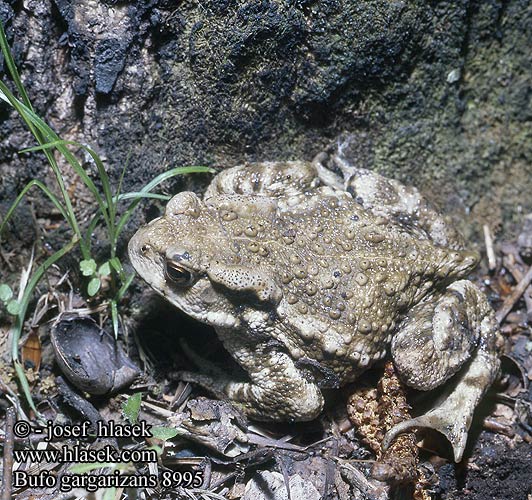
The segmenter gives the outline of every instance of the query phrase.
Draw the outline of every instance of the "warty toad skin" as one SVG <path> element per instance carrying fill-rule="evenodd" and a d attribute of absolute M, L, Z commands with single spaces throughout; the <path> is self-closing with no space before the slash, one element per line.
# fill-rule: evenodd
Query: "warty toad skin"
<path fill-rule="evenodd" d="M 398 374 L 407 385 L 423 391 L 434 389 L 453 377 L 457 381 L 430 412 L 395 426 L 385 437 L 385 445 L 400 432 L 413 427 L 431 427 L 445 434 L 452 444 L 456 461 L 461 460 L 475 407 L 498 373 L 501 340 L 493 312 L 482 292 L 464 277 L 477 265 L 478 255 L 466 249 L 460 235 L 411 187 L 349 164 L 341 158 L 321 156 L 311 163 L 295 161 L 248 164 L 224 170 L 213 179 L 202 200 L 192 192 L 178 193 L 168 204 L 164 215 L 139 229 L 129 243 L 129 255 L 134 268 L 156 291 L 190 316 L 214 327 L 225 348 L 249 374 L 249 381 L 211 380 L 204 376 L 188 376 L 224 393 L 251 417 L 259 420 L 298 421 L 314 419 L 324 407 L 321 388 L 341 386 L 356 379 L 367 368 L 391 354 Z"/>

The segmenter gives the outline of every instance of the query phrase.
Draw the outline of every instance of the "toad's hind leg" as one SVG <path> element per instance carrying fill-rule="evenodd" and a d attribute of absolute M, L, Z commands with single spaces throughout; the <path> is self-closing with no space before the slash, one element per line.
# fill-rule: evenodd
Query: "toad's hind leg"
<path fill-rule="evenodd" d="M 407 186 L 396 180 L 388 178 L 373 171 L 356 166 L 343 155 L 343 145 L 339 144 L 337 153 L 331 156 L 326 153 L 319 154 L 313 162 L 319 176 L 323 183 L 347 191 L 359 203 L 366 209 L 377 215 L 394 221 L 398 224 L 405 227 L 412 233 L 418 233 L 418 236 L 424 238 L 428 237 L 437 244 L 455 250 L 461 250 L 465 248 L 462 238 L 454 226 L 447 221 L 423 196 L 414 186 Z M 475 258 L 471 266 L 477 262 Z M 341 176 L 332 171 L 340 172 Z"/>
<path fill-rule="evenodd" d="M 406 384 L 419 390 L 430 390 L 440 385 L 456 373 L 456 381 L 431 411 L 425 414 L 398 424 L 387 433 L 383 444 L 386 448 L 398 434 L 414 427 L 423 427 L 435 429 L 446 436 L 452 445 L 456 462 L 460 461 L 464 450 L 474 410 L 483 395 L 496 378 L 499 368 L 499 352 L 502 344 L 494 314 L 485 297 L 473 283 L 463 280 L 451 284 L 437 300 L 425 301 L 412 309 L 401 327 L 392 344 L 392 355 L 399 375 Z"/>

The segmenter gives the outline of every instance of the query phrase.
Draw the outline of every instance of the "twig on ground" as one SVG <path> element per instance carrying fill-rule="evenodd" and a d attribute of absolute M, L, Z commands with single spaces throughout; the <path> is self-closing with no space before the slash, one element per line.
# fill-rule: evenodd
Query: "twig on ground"
<path fill-rule="evenodd" d="M 503 304 L 496 313 L 496 319 L 500 325 L 505 318 L 512 309 L 517 301 L 518 301 L 532 281 L 532 266 L 530 266 L 528 270 L 520 282 L 516 286 L 510 295 L 504 300 Z"/>
<path fill-rule="evenodd" d="M 203 470 L 204 474 L 203 484 L 202 485 L 202 489 L 209 489 L 210 487 L 212 476 L 212 462 L 206 456 L 205 461 L 205 465 Z"/>
<path fill-rule="evenodd" d="M 522 269 L 524 265 L 520 258 L 513 253 L 509 253 L 503 257 L 503 265 L 511 274 L 514 279 L 518 282 L 522 280 L 524 275 Z M 526 289 L 523 295 L 525 302 L 527 313 L 527 317 L 529 321 L 532 321 L 532 285 L 529 285 Z"/>
<path fill-rule="evenodd" d="M 512 428 L 497 421 L 493 419 L 489 418 L 485 418 L 483 422 L 483 427 L 486 429 L 499 434 L 502 434 L 508 437 L 512 438 L 516 435 Z"/>
<path fill-rule="evenodd" d="M 336 469 L 336 461 L 333 459 L 328 459 L 325 469 L 325 474 L 323 490 L 325 497 L 328 497 L 330 492 L 329 490 L 333 487 L 335 483 Z M 332 457 L 338 457 L 338 448 L 339 448 L 337 439 L 334 439 L 330 451 Z"/>
<path fill-rule="evenodd" d="M 3 481 L 2 500 L 11 500 L 12 496 L 11 494 L 12 482 L 13 455 L 14 445 L 14 434 L 13 429 L 15 421 L 15 407 L 11 407 L 6 410 L 5 425 L 5 439 L 4 446 L 3 469 Z"/>
<path fill-rule="evenodd" d="M 292 499 L 290 486 L 289 481 L 290 483 L 290 477 L 286 466 L 281 456 L 277 455 L 273 455 L 275 456 L 276 463 L 279 468 L 280 469 L 283 476 L 284 484 L 287 492 L 287 496 L 288 500 Z M 327 491 L 327 484 L 325 485 L 325 491 Z M 325 482 L 327 483 L 327 477 Z"/>
<path fill-rule="evenodd" d="M 488 262 L 488 267 L 490 271 L 494 271 L 496 268 L 496 260 L 495 253 L 493 245 L 493 240 L 489 226 L 486 223 L 483 227 L 484 236 Z"/>
<path fill-rule="evenodd" d="M 339 466 L 341 475 L 345 478 L 348 483 L 354 487 L 365 497 L 377 500 L 385 500 L 388 498 L 389 486 L 384 483 L 379 482 L 375 480 L 368 480 L 363 473 L 345 461 L 337 459 Z"/>

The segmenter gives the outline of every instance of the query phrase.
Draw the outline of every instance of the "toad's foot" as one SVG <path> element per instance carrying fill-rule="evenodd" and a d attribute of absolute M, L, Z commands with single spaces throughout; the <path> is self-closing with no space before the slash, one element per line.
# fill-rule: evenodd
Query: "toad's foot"
<path fill-rule="evenodd" d="M 459 462 L 462 458 L 466 443 L 467 437 L 473 414 L 478 402 L 491 382 L 486 384 L 487 380 L 491 381 L 497 370 L 489 367 L 494 367 L 498 360 L 495 355 L 490 355 L 480 350 L 475 353 L 471 362 L 465 369 L 464 373 L 457 385 L 452 391 L 444 396 L 437 407 L 420 416 L 397 424 L 385 435 L 382 445 L 386 450 L 398 435 L 413 428 L 428 428 L 436 430 L 445 436 L 452 445 L 455 462 Z"/>
<path fill-rule="evenodd" d="M 393 342 L 392 349 L 395 363 L 401 377 L 408 385 L 421 390 L 434 389 L 457 372 L 457 382 L 442 398 L 433 409 L 424 415 L 402 422 L 392 428 L 384 438 L 383 447 L 387 448 L 398 434 L 414 427 L 431 428 L 445 435 L 452 445 L 456 463 L 461 460 L 474 410 L 483 395 L 496 378 L 499 370 L 499 351 L 502 344 L 494 314 L 483 294 L 471 282 L 463 280 L 453 283 L 436 302 L 427 301 L 413 308 Z"/>

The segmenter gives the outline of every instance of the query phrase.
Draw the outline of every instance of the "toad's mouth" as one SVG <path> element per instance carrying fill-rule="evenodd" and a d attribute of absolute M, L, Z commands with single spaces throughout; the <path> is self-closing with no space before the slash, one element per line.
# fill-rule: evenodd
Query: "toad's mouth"
<path fill-rule="evenodd" d="M 214 327 L 223 328 L 234 328 L 240 325 L 240 321 L 235 314 L 235 306 L 223 295 L 218 292 L 213 286 L 208 277 L 204 275 L 199 277 L 194 284 L 186 288 L 174 285 L 172 282 L 165 284 L 165 289 L 161 290 L 155 289 L 175 306 L 194 319 Z"/>

